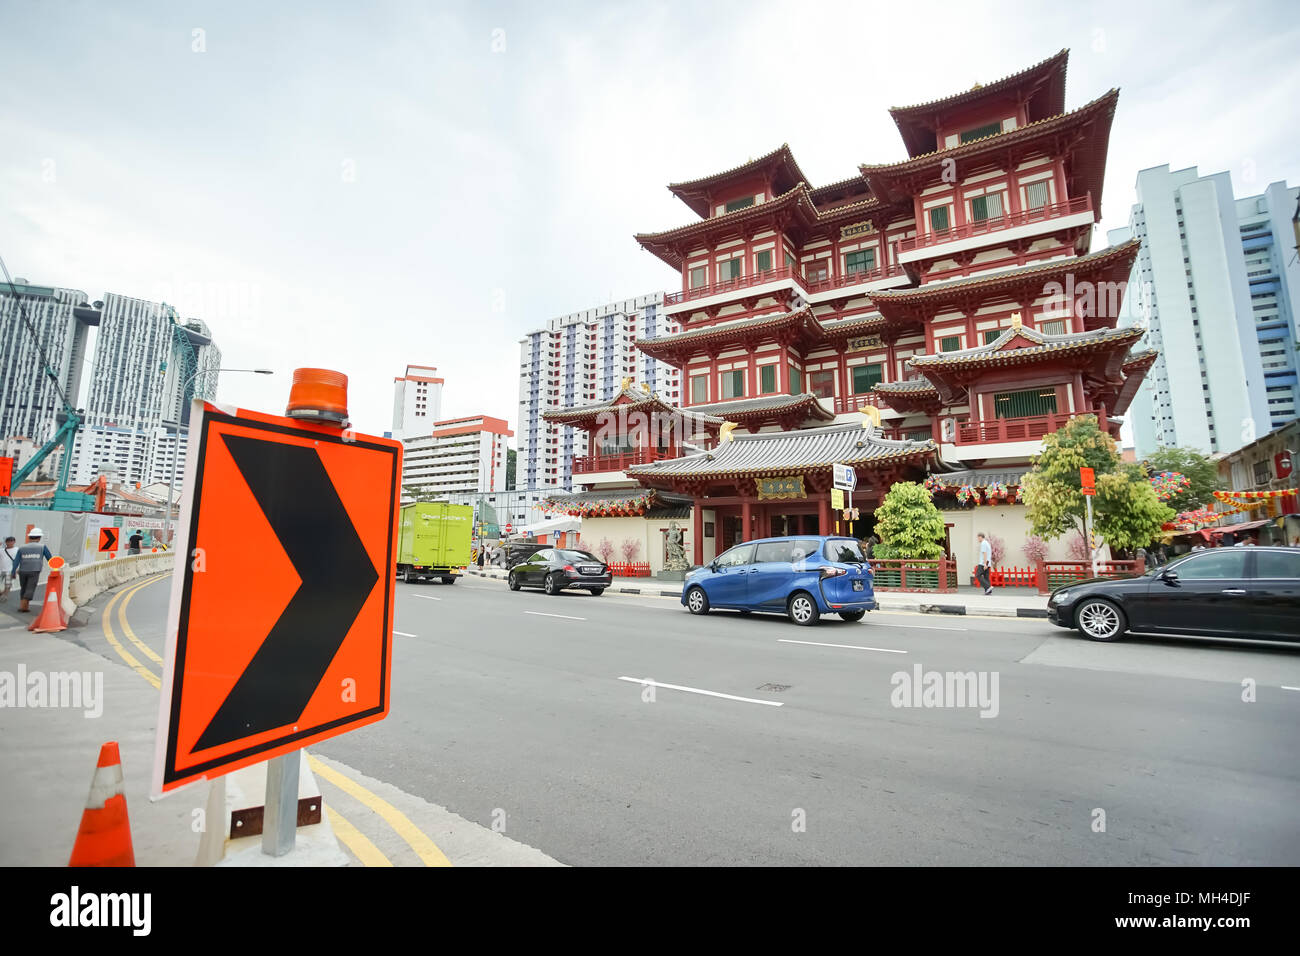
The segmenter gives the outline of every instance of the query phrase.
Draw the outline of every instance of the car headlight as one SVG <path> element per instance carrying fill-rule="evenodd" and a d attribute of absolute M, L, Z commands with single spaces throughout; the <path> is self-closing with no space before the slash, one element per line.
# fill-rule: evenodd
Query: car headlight
<path fill-rule="evenodd" d="M 1068 589 L 1054 593 L 1051 598 L 1051 603 L 1064 603 L 1068 600 L 1072 592 Z"/>

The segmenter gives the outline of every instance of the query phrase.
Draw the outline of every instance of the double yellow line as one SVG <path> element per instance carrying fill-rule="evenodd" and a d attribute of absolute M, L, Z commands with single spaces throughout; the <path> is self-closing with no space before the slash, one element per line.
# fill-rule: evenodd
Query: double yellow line
<path fill-rule="evenodd" d="M 383 819 L 410 847 L 426 866 L 452 866 L 445 854 L 398 809 L 349 777 L 308 754 L 308 761 L 313 771 L 356 799 Z M 132 647 L 160 668 L 164 660 L 137 636 L 128 622 L 126 610 L 134 595 L 148 586 L 168 577 L 173 572 L 165 572 L 130 586 L 114 595 L 105 607 L 102 616 L 103 631 L 109 644 L 126 664 L 156 689 L 161 689 L 161 679 L 119 640 L 113 626 L 114 608 L 121 633 Z M 378 847 L 332 807 L 325 808 L 337 838 L 366 866 L 393 866 L 391 862 Z"/>

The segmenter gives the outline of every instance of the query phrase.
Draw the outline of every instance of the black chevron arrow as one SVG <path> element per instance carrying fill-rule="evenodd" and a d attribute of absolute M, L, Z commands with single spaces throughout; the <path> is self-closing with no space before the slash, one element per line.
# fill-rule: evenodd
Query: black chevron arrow
<path fill-rule="evenodd" d="M 194 750 L 207 749 L 298 721 L 379 577 L 315 448 L 236 436 L 221 437 L 302 582 L 198 741 Z M 256 582 L 257 563 L 254 557 L 248 567 L 250 581 Z"/>

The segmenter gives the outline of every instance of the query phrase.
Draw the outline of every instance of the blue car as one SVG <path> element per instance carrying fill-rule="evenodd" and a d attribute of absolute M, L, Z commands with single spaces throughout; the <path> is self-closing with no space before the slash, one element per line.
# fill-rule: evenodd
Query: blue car
<path fill-rule="evenodd" d="M 784 613 L 797 625 L 815 625 L 823 614 L 837 614 L 846 621 L 860 621 L 867 611 L 877 609 L 872 584 L 872 574 L 859 540 L 844 537 L 807 535 L 764 539 L 738 544 L 722 554 L 707 566 L 694 569 L 685 578 L 681 602 L 692 614 L 705 614 L 715 608 Z"/>

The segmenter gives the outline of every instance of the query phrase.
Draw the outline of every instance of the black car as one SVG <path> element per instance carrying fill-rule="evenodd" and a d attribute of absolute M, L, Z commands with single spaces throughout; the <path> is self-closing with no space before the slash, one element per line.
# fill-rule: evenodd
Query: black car
<path fill-rule="evenodd" d="M 542 550 L 547 549 L 548 545 L 533 543 L 507 543 L 503 549 L 504 568 L 512 568 Z"/>
<path fill-rule="evenodd" d="M 569 588 L 586 589 L 598 597 L 613 582 L 609 567 L 593 554 L 577 550 L 545 547 L 512 568 L 509 573 L 508 581 L 511 591 L 518 591 L 522 587 L 540 587 L 552 595 Z"/>
<path fill-rule="evenodd" d="M 1157 634 L 1180 634 L 1300 642 L 1300 548 L 1241 546 L 1195 551 L 1138 576 L 1119 579 L 1090 579 L 1056 589 L 1048 599 L 1048 619 L 1058 626 L 1077 629 L 1095 641 L 1115 641 L 1127 631 Z"/>

